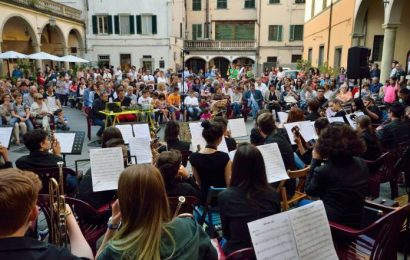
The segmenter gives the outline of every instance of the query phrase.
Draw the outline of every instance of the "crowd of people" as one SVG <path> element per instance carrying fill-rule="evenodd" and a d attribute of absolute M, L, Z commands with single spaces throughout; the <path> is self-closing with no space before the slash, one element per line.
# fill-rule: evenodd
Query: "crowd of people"
<path fill-rule="evenodd" d="M 354 81 L 348 80 L 342 68 L 336 78 L 320 73 L 317 69 L 301 70 L 295 79 L 287 77 L 282 68 L 273 69 L 256 78 L 251 70 L 233 66 L 229 68 L 228 79 L 224 79 L 214 67 L 205 73 L 194 73 L 187 68 L 181 74 L 161 71 L 136 70 L 134 66 L 126 73 L 120 69 L 80 70 L 74 75 L 63 70 L 58 73 L 49 68 L 36 79 L 11 79 L 1 81 L 3 125 L 13 125 L 15 143 L 20 142 L 20 133 L 30 154 L 19 158 L 14 165 L 19 169 L 13 169 L 6 149 L 0 148 L 4 161 L 0 176 L 0 259 L 21 259 L 33 256 L 68 259 L 84 258 L 95 259 L 217 259 L 217 252 L 210 239 L 215 233 L 207 234 L 194 216 L 185 214 L 173 218 L 168 198 L 176 196 L 193 196 L 199 198 L 198 209 L 204 208 L 210 187 L 224 189 L 211 204 L 218 207 L 221 221 L 219 241 L 225 255 L 252 245 L 247 223 L 251 221 L 281 212 L 281 199 L 277 190 L 278 183 L 268 183 L 265 165 L 272 162 L 264 161 L 258 145 L 277 143 L 286 169 L 291 171 L 311 166 L 304 189 L 309 197 L 322 199 L 329 220 L 351 227 L 359 227 L 365 199 L 369 197 L 369 179 L 371 175 L 365 160 L 376 160 L 384 151 L 391 151 L 410 140 L 410 103 L 409 90 L 400 66 L 394 61 L 389 81 L 384 85 L 378 83 L 377 65 L 373 64 L 370 73 L 372 80 L 364 79 L 360 90 Z M 61 158 L 61 148 L 58 141 L 49 140 L 48 133 L 51 127 L 68 127 L 63 111 L 70 101 L 73 107 L 89 108 L 95 124 L 102 126 L 96 135 L 101 136 L 102 148 L 122 147 L 125 170 L 120 174 L 117 191 L 92 192 L 91 170 L 87 171 L 81 181 L 75 176 L 66 176 L 67 193 L 88 203 L 96 208 L 104 204 L 111 204 L 111 217 L 108 221 L 107 230 L 98 251 L 94 256 L 74 218 L 75 210 L 67 206 L 66 213 L 71 251 L 27 237 L 26 233 L 39 214 L 36 203 L 42 185 L 37 175 L 31 172 L 39 168 L 54 167 Z M 128 165 L 129 152 L 120 130 L 113 126 L 105 127 L 106 116 L 100 113 L 111 100 L 125 107 L 136 106 L 143 110 L 152 110 L 158 123 L 166 123 L 163 144 L 158 150 L 159 155 L 152 164 Z M 191 149 L 196 151 L 183 160 L 190 147 L 190 141 L 180 139 L 180 118 L 202 119 L 202 134 L 207 146 Z M 227 118 L 244 117 L 250 112 L 255 124 L 248 142 L 237 144 L 227 129 Z M 306 141 L 296 130 L 290 137 L 279 121 L 278 112 L 288 111 L 287 123 L 311 120 L 319 139 Z M 287 197 L 293 197 L 298 181 L 289 178 L 285 184 Z M 236 150 L 233 158 L 218 149 L 221 142 L 226 142 L 229 150 Z M 139 113 L 120 118 L 121 121 L 144 120 Z M 343 117 L 345 122 L 330 122 L 332 117 Z M 348 124 L 349 118 L 357 123 L 355 129 Z M 403 171 L 408 171 L 408 165 L 396 165 Z M 191 167 L 192 174 L 184 167 L 188 161 Z M 361 111 L 361 116 L 348 113 Z M 409 153 L 401 163 L 409 161 Z"/>

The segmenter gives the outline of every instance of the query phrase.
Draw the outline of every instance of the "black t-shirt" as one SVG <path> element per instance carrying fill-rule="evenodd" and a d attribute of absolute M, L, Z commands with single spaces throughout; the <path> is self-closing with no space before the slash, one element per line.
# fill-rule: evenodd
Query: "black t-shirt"
<path fill-rule="evenodd" d="M 246 192 L 241 191 L 238 187 L 230 187 L 219 194 L 218 203 L 220 210 L 223 234 L 227 241 L 223 248 L 224 251 L 227 255 L 233 251 L 252 246 L 252 244 L 248 228 L 247 223 L 261 218 L 275 214 L 280 212 L 280 202 L 278 194 L 272 189 L 271 191 L 253 195 L 254 206 L 247 198 Z"/>
<path fill-rule="evenodd" d="M 168 142 L 166 146 L 161 146 L 158 151 L 161 153 L 161 152 L 168 151 L 173 149 L 181 151 L 189 151 L 190 149 L 190 142 L 187 142 L 179 140 L 174 140 L 176 141 Z"/>
<path fill-rule="evenodd" d="M 210 187 L 213 186 L 216 188 L 222 188 L 227 186 L 225 179 L 225 168 L 230 159 L 228 154 L 220 151 L 215 152 L 210 154 L 204 154 L 196 152 L 191 155 L 189 159 L 190 163 L 196 170 L 199 176 L 201 185 L 200 187 L 201 191 L 201 198 L 202 202 L 205 202 L 207 194 Z"/>
<path fill-rule="evenodd" d="M 121 106 L 129 107 L 131 104 L 131 98 L 127 96 L 124 96 L 123 100 L 121 101 L 118 99 L 120 98 L 117 98 L 113 101 L 115 102 L 121 102 Z"/>
<path fill-rule="evenodd" d="M 54 245 L 39 241 L 31 238 L 23 237 L 12 237 L 8 238 L 0 238 L 0 259 L 15 260 L 27 259 L 44 260 L 74 260 L 89 259 L 72 255 L 68 249 L 64 248 L 59 248 Z"/>

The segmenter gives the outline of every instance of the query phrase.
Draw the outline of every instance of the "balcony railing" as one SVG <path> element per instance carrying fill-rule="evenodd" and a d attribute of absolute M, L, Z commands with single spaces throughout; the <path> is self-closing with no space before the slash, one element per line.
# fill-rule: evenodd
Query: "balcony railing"
<path fill-rule="evenodd" d="M 81 17 L 82 11 L 50 0 L 2 0 L 2 2 L 16 3 L 17 4 L 23 6 L 25 6 L 52 13 L 57 15 L 61 15 L 67 17 L 77 20 L 81 20 Z"/>
<path fill-rule="evenodd" d="M 243 50 L 255 50 L 257 46 L 256 45 L 256 41 L 252 40 L 229 40 L 225 41 L 209 40 L 185 40 L 184 43 L 184 48 L 188 50 Z"/>

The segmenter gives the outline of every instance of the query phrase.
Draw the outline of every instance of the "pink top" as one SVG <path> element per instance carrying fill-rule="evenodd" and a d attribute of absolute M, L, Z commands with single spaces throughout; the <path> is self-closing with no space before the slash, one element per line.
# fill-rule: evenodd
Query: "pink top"
<path fill-rule="evenodd" d="M 389 103 L 394 103 L 396 100 L 396 87 L 392 85 L 387 85 L 389 86 L 385 86 L 384 91 L 384 102 Z"/>
<path fill-rule="evenodd" d="M 203 113 L 200 118 L 202 120 L 210 120 L 211 118 L 211 113 Z"/>

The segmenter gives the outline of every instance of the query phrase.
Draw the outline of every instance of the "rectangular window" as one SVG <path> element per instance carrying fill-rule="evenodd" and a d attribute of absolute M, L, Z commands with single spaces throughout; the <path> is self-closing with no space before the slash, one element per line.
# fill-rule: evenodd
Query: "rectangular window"
<path fill-rule="evenodd" d="M 200 11 L 201 9 L 201 0 L 192 0 L 192 10 L 195 11 Z"/>
<path fill-rule="evenodd" d="M 255 0 L 245 0 L 244 4 L 244 8 L 255 8 Z"/>
<path fill-rule="evenodd" d="M 326 8 L 327 4 L 327 0 L 323 0 L 322 5 L 322 10 L 324 10 Z"/>
<path fill-rule="evenodd" d="M 305 0 L 295 0 L 295 4 L 304 4 L 305 2 Z"/>
<path fill-rule="evenodd" d="M 375 35 L 374 38 L 372 54 L 372 60 L 375 61 L 381 61 L 382 57 L 382 53 L 383 47 L 384 36 L 382 35 Z"/>
<path fill-rule="evenodd" d="M 304 25 L 291 25 L 290 28 L 290 33 L 289 40 L 292 41 L 302 41 L 303 39 L 303 37 Z"/>
<path fill-rule="evenodd" d="M 335 48 L 334 63 L 334 67 L 335 69 L 339 69 L 341 65 L 342 53 L 342 48 L 338 47 L 340 48 Z"/>
<path fill-rule="evenodd" d="M 318 62 L 318 66 L 320 66 L 324 64 L 324 46 L 322 45 L 320 46 L 319 47 L 319 53 Z"/>
<path fill-rule="evenodd" d="M 269 0 L 269 4 L 279 4 L 280 2 L 280 0 Z"/>
<path fill-rule="evenodd" d="M 152 32 L 152 15 L 141 15 L 142 29 L 142 34 L 151 34 Z"/>
<path fill-rule="evenodd" d="M 282 25 L 269 25 L 268 40 L 271 41 L 282 41 L 283 27 Z"/>
<path fill-rule="evenodd" d="M 226 9 L 227 7 L 227 0 L 217 0 L 217 9 Z"/>
<path fill-rule="evenodd" d="M 308 51 L 308 55 L 307 60 L 308 58 L 309 63 L 312 63 L 312 52 L 313 52 L 312 48 L 309 48 Z"/>
<path fill-rule="evenodd" d="M 216 23 L 215 28 L 216 32 L 215 36 L 216 40 L 254 40 L 255 38 L 254 33 L 255 35 L 255 25 L 252 21 L 252 23 Z"/>
<path fill-rule="evenodd" d="M 108 34 L 108 16 L 106 15 L 100 15 L 102 16 L 97 16 L 98 26 L 98 34 Z"/>
<path fill-rule="evenodd" d="M 202 38 L 202 24 L 192 24 L 192 40 L 197 40 L 198 38 Z"/>
<path fill-rule="evenodd" d="M 129 35 L 130 33 L 130 16 L 128 15 L 120 15 L 119 17 L 120 31 L 120 35 Z"/>
<path fill-rule="evenodd" d="M 292 55 L 291 58 L 291 63 L 296 63 L 300 60 L 302 59 L 302 55 Z"/>
<path fill-rule="evenodd" d="M 128 71 L 131 67 L 131 54 L 120 54 L 120 65 L 122 69 L 123 70 Z"/>
<path fill-rule="evenodd" d="M 267 58 L 267 62 L 277 62 L 277 56 L 268 56 Z"/>
<path fill-rule="evenodd" d="M 98 66 L 100 67 L 104 67 L 108 68 L 110 64 L 110 56 L 108 55 L 98 55 Z"/>

